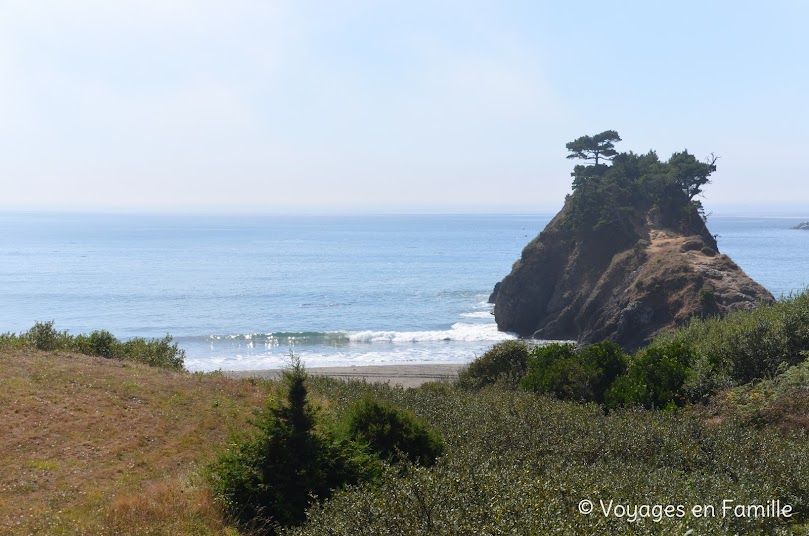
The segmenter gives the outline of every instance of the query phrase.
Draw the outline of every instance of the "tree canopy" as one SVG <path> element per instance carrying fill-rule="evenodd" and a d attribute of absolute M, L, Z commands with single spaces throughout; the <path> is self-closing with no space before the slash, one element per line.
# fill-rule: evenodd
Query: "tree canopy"
<path fill-rule="evenodd" d="M 631 227 L 627 217 L 637 209 L 647 210 L 654 206 L 659 208 L 667 226 L 692 228 L 697 216 L 704 217 L 701 201 L 694 198 L 702 194 L 703 187 L 710 182 L 710 176 L 716 169 L 717 156 L 712 155 L 703 163 L 686 150 L 674 153 L 668 161 L 661 161 L 654 150 L 644 154 L 615 151 L 614 143 L 622 140 L 616 131 L 609 130 L 593 136 L 583 136 L 565 145 L 571 153 L 567 158 L 581 158 L 589 164 L 575 166 L 573 172 L 573 193 L 568 199 L 566 220 L 571 227 L 579 231 L 598 230 L 608 227 L 614 230 Z M 612 165 L 603 164 L 604 159 L 610 161 Z"/>
<path fill-rule="evenodd" d="M 570 159 L 576 158 L 588 161 L 592 160 L 595 166 L 599 166 L 599 158 L 606 160 L 610 160 L 618 154 L 614 147 L 614 143 L 622 140 L 615 130 L 608 130 L 592 136 L 586 135 L 566 144 L 566 148 L 572 153 L 566 157 Z"/>
<path fill-rule="evenodd" d="M 672 167 L 673 180 L 682 190 L 687 196 L 690 202 L 696 195 L 702 194 L 702 187 L 706 184 L 710 183 L 709 177 L 716 169 L 715 163 L 718 158 L 713 155 L 704 162 L 700 162 L 686 150 L 682 152 L 673 154 L 668 163 Z"/>

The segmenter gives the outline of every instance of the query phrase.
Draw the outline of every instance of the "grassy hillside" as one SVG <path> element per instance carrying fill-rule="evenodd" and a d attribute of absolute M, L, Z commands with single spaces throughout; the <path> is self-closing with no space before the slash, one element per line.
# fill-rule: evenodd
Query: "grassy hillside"
<path fill-rule="evenodd" d="M 200 467 L 223 445 L 231 430 L 244 429 L 253 407 L 263 405 L 272 384 L 232 380 L 216 375 L 196 375 L 74 353 L 29 351 L 0 351 L 0 420 L 4 427 L 0 443 L 0 534 L 227 534 L 228 530 L 203 480 L 198 475 Z"/>
<path fill-rule="evenodd" d="M 473 391 L 447 384 L 428 384 L 416 390 L 312 377 L 305 381 L 320 424 L 327 427 L 347 414 L 353 402 L 369 398 L 413 412 L 440 433 L 447 448 L 432 468 L 406 464 L 386 470 L 379 480 L 344 490 L 310 511 L 308 523 L 283 533 L 303 535 L 342 534 L 454 535 L 459 534 L 682 534 L 693 528 L 693 534 L 809 534 L 809 438 L 807 430 L 804 366 L 783 379 L 718 393 L 712 405 L 662 411 L 623 409 L 605 413 L 603 407 L 494 387 Z M 229 441 L 229 432 L 250 430 L 249 419 L 268 397 L 284 398 L 281 384 L 173 371 L 127 362 L 63 352 L 0 350 L 0 417 L 5 426 L 0 442 L 0 534 L 240 534 L 223 514 L 204 477 L 206 466 Z M 680 517 L 658 519 L 579 514 L 578 505 L 583 499 L 634 505 L 720 505 L 724 498 L 739 504 L 760 504 L 773 499 L 793 506 L 792 518 Z"/>

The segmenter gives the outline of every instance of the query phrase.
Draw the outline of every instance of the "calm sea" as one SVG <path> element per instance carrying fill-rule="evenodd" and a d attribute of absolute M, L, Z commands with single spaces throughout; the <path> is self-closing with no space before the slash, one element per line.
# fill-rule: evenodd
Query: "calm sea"
<path fill-rule="evenodd" d="M 106 328 L 120 338 L 172 336 L 187 351 L 186 367 L 192 370 L 241 370 L 284 366 L 291 349 L 309 366 L 468 362 L 496 342 L 512 336 L 497 331 L 486 300 L 494 284 L 508 273 L 524 245 L 544 227 L 551 215 L 254 216 L 0 214 L 0 332 L 28 330 L 35 321 L 55 320 L 57 329 L 80 333 Z M 747 273 L 778 296 L 808 286 L 809 231 L 790 230 L 801 219 L 712 217 L 708 226 L 719 235 L 719 249 L 731 256 Z"/>

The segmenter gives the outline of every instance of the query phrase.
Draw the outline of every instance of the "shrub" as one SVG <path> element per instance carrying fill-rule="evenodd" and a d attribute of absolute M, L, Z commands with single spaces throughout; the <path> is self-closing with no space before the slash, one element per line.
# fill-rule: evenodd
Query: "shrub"
<path fill-rule="evenodd" d="M 460 387 L 465 389 L 474 390 L 490 385 L 497 384 L 507 388 L 515 389 L 526 372 L 527 361 L 529 353 L 527 346 L 521 341 L 505 341 L 495 345 L 484 354 L 473 361 L 463 370 L 459 374 L 457 382 Z"/>
<path fill-rule="evenodd" d="M 699 406 L 698 411 L 711 412 L 711 416 L 721 415 L 721 418 L 735 417 L 747 424 L 759 427 L 774 425 L 785 430 L 800 430 L 809 431 L 809 359 L 797 365 L 787 368 L 780 374 L 773 378 L 741 385 L 724 391 L 712 397 L 709 405 Z"/>
<path fill-rule="evenodd" d="M 550 393 L 561 399 L 600 403 L 604 401 L 604 394 L 616 378 L 626 370 L 626 357 L 616 343 L 606 341 L 585 347 L 577 352 L 574 345 L 556 343 L 536 348 L 528 360 L 528 371 L 520 384 L 523 389 L 544 393 Z"/>
<path fill-rule="evenodd" d="M 288 389 L 285 405 L 268 405 L 267 410 L 260 413 L 255 423 L 256 433 L 253 437 L 235 440 L 230 449 L 221 453 L 211 467 L 209 473 L 212 487 L 228 511 L 239 524 L 253 532 L 263 534 L 274 534 L 279 527 L 300 524 L 305 518 L 305 511 L 313 500 L 328 498 L 337 487 L 372 478 L 375 467 L 355 444 L 339 441 L 331 442 L 315 433 L 315 411 L 307 404 L 306 374 L 299 361 L 295 359 L 291 370 L 284 373 Z"/>
<path fill-rule="evenodd" d="M 772 378 L 786 367 L 798 364 L 806 358 L 801 354 L 809 347 L 809 293 L 805 292 L 798 295 L 791 295 L 772 305 L 762 305 L 751 311 L 742 311 L 731 314 L 722 319 L 693 320 L 688 326 L 673 334 L 662 337 L 659 341 L 667 344 L 676 342 L 688 346 L 692 354 L 691 368 L 683 390 L 690 400 L 697 401 L 703 400 L 719 390 L 761 379 Z"/>
<path fill-rule="evenodd" d="M 800 363 L 791 367 L 786 368 L 784 372 L 775 377 L 773 381 L 777 388 L 779 393 L 794 390 L 809 390 L 809 350 L 802 353 L 808 358 Z"/>
<path fill-rule="evenodd" d="M 73 351 L 93 356 L 134 361 L 152 366 L 182 371 L 184 367 L 185 351 L 179 348 L 170 335 L 157 339 L 134 338 L 125 342 L 121 342 L 107 330 L 94 331 L 89 335 L 72 336 L 66 331 L 56 331 L 53 320 L 48 322 L 38 322 L 29 330 L 18 335 L 10 333 L 0 334 L 0 348 L 16 350 L 30 348 L 45 351 Z"/>
<path fill-rule="evenodd" d="M 107 358 L 111 358 L 115 355 L 119 342 L 109 331 L 103 330 L 101 331 L 93 331 L 88 338 L 88 343 L 91 353 L 95 355 Z"/>
<path fill-rule="evenodd" d="M 699 295 L 700 304 L 705 311 L 715 311 L 717 305 L 716 296 L 714 291 L 709 289 L 701 289 Z"/>
<path fill-rule="evenodd" d="M 108 358 L 121 357 L 122 353 L 122 349 L 119 341 L 107 330 L 92 332 L 89 336 L 79 335 L 75 337 L 75 345 L 77 350 L 84 354 Z"/>
<path fill-rule="evenodd" d="M 33 348 L 45 351 L 50 351 L 69 348 L 72 341 L 70 336 L 65 332 L 60 332 L 54 329 L 54 321 L 36 322 L 32 328 L 20 336 L 28 340 Z"/>
<path fill-rule="evenodd" d="M 804 436 L 744 426 L 736 419 L 708 420 L 684 411 L 662 412 L 629 408 L 604 413 L 600 408 L 537 396 L 524 392 L 492 389 L 470 392 L 444 385 L 401 390 L 383 385 L 321 379 L 310 385 L 337 406 L 362 398 L 365 393 L 413 411 L 442 433 L 447 450 L 433 467 L 387 468 L 378 483 L 341 489 L 328 500 L 309 507 L 306 524 L 283 533 L 300 536 L 340 535 L 513 534 L 687 534 L 804 534 L 809 512 L 809 443 Z M 777 500 L 794 507 L 793 518 L 737 518 L 733 516 L 666 518 L 658 522 L 647 518 L 628 523 L 626 517 L 577 514 L 577 503 L 584 498 L 634 504 L 719 504 L 722 498 L 732 498 L 738 505 Z"/>
<path fill-rule="evenodd" d="M 575 345 L 569 344 L 552 343 L 546 346 L 535 349 L 527 363 L 527 373 L 520 382 L 520 386 L 525 390 L 531 390 L 537 392 L 554 394 L 560 398 L 574 398 L 573 392 L 580 390 L 578 385 L 583 379 L 584 373 L 582 365 L 576 361 Z"/>
<path fill-rule="evenodd" d="M 8 332 L 0 334 L 0 349 L 7 350 L 20 350 L 28 347 L 27 341 L 24 340 L 16 334 L 11 332 Z"/>
<path fill-rule="evenodd" d="M 666 344 L 659 343 L 651 345 L 635 354 L 630 362 L 626 373 L 616 379 L 605 395 L 605 401 L 608 407 L 613 408 L 620 406 L 642 405 L 647 408 L 669 408 L 683 404 L 685 400 L 682 391 L 691 357 L 691 352 L 688 346 L 679 342 L 673 342 Z"/>
<path fill-rule="evenodd" d="M 433 464 L 443 451 L 443 441 L 438 433 L 430 429 L 424 422 L 409 411 L 395 407 L 390 404 L 378 401 L 366 396 L 351 407 L 345 418 L 345 431 L 349 438 L 367 446 L 384 460 L 395 461 L 402 456 L 411 462 L 429 466 Z"/>
<path fill-rule="evenodd" d="M 147 364 L 153 366 L 173 369 L 178 370 L 183 370 L 185 351 L 178 348 L 177 343 L 172 343 L 172 336 L 168 335 L 161 339 L 152 339 L 148 340 L 143 338 L 137 337 L 125 342 L 120 345 L 121 358 Z"/>

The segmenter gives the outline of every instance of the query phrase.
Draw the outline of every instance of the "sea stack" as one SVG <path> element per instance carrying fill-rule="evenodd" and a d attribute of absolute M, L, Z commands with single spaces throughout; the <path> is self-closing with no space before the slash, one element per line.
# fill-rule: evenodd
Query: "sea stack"
<path fill-rule="evenodd" d="M 716 159 L 700 162 L 686 151 L 674 154 L 667 162 L 660 161 L 654 151 L 643 155 L 614 152 L 611 144 L 621 140 L 613 130 L 594 136 L 585 136 L 567 145 L 573 156 L 591 163 L 574 167 L 573 193 L 567 197 L 563 208 L 537 237 L 524 248 L 521 256 L 496 290 L 494 313 L 498 328 L 529 338 L 575 340 L 584 345 L 610 339 L 630 351 L 646 344 L 658 333 L 686 324 L 692 317 L 722 316 L 735 310 L 750 309 L 763 302 L 774 302 L 772 294 L 745 274 L 728 256 L 719 253 L 715 238 L 708 231 L 700 202 L 695 199 L 715 168 Z"/>

